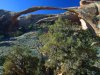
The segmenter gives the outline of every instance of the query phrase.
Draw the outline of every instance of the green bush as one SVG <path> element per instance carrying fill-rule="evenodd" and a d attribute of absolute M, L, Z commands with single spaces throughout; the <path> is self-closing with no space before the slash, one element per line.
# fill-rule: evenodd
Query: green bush
<path fill-rule="evenodd" d="M 28 48 L 20 46 L 15 46 L 17 47 L 13 47 L 11 52 L 10 53 L 6 58 L 4 65 L 3 64 L 4 70 L 4 75 L 38 75 L 38 74 L 39 68 L 38 70 L 39 66 L 39 61 L 38 57 L 33 57 L 31 50 L 28 49 Z"/>
<path fill-rule="evenodd" d="M 62 72 L 66 72 L 69 75 L 75 74 L 78 75 L 93 75 L 93 72 L 96 71 L 90 68 L 90 67 L 94 65 L 94 64 L 97 59 L 97 50 L 96 46 L 93 46 L 92 43 L 99 40 L 100 41 L 100 39 L 97 38 L 99 37 L 95 37 L 89 30 L 85 31 L 81 30 L 80 26 L 75 23 L 72 23 L 68 20 L 64 20 L 58 19 L 55 23 L 55 24 L 50 26 L 48 32 L 44 33 L 41 36 L 40 34 L 39 40 L 41 44 L 42 44 L 40 49 L 41 51 L 42 52 L 47 54 L 48 56 L 48 60 L 46 61 L 46 65 L 50 67 L 55 67 L 57 68 L 58 66 L 61 71 L 62 69 Z"/>

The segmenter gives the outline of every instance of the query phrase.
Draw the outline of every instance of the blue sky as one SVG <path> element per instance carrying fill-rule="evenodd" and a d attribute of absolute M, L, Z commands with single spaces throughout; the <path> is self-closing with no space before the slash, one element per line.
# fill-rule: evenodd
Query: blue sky
<path fill-rule="evenodd" d="M 0 9 L 3 9 L 13 11 L 18 11 L 16 12 L 21 11 L 30 7 L 37 6 L 48 6 L 61 7 L 66 7 L 79 6 L 79 1 L 81 0 L 0 0 Z M 60 13 L 64 11 L 37 11 L 39 12 L 34 12 L 38 14 L 38 13 L 42 14 L 46 13 L 44 14 L 49 13 Z"/>

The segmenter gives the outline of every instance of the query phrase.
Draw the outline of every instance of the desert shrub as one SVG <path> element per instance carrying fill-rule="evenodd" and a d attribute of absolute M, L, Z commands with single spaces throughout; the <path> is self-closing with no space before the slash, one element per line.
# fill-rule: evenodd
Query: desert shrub
<path fill-rule="evenodd" d="M 5 56 L 0 56 L 0 66 L 2 66 L 5 61 Z"/>
<path fill-rule="evenodd" d="M 59 67 L 60 71 L 67 73 L 66 75 L 68 74 L 69 75 L 94 75 L 96 71 L 97 72 L 99 72 L 95 70 L 94 66 L 93 66 L 95 62 L 97 59 L 97 47 L 91 44 L 94 42 L 99 41 L 100 41 L 100 39 L 99 38 L 94 36 L 91 31 L 87 30 L 85 31 L 81 30 L 80 26 L 75 23 L 72 23 L 68 20 L 64 20 L 58 19 L 55 23 L 55 24 L 50 26 L 47 32 L 40 35 L 39 40 L 41 44 L 41 48 L 40 49 L 42 53 L 46 53 L 48 57 L 48 59 L 45 64 L 50 67 L 55 67 L 57 70 Z"/>
<path fill-rule="evenodd" d="M 38 75 L 38 74 L 39 68 L 38 70 L 39 66 L 39 61 L 38 57 L 36 57 L 32 55 L 32 51 L 26 47 L 18 46 L 14 47 L 13 47 L 11 51 L 7 56 L 5 62 L 3 66 L 4 68 L 4 75 Z"/>

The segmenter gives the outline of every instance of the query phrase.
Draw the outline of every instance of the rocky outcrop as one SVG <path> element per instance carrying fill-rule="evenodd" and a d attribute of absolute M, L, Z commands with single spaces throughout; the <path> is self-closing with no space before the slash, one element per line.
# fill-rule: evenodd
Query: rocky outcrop
<path fill-rule="evenodd" d="M 50 15 L 38 15 L 34 14 L 36 15 L 28 14 L 30 15 L 20 16 L 22 15 L 30 12 L 35 11 L 34 9 L 33 11 L 31 7 L 30 9 L 25 10 L 21 12 L 14 12 L 2 10 L 0 10 L 0 26 L 1 24 L 0 29 L 0 33 L 4 33 L 3 34 L 7 32 L 11 32 L 9 31 L 13 32 L 11 31 L 17 31 L 15 30 L 19 27 L 24 27 L 26 30 L 30 24 L 34 24 L 33 25 L 36 23 L 50 22 L 54 21 L 53 22 L 57 19 L 59 18 L 57 17 L 60 17 L 64 19 L 68 19 L 74 22 L 78 22 L 79 20 L 79 18 L 75 15 L 73 13 L 65 12 L 67 13 L 56 15 L 58 14 Z M 44 19 L 48 18 L 46 19 L 50 18 L 51 20 L 52 21 L 48 20 L 44 20 Z M 50 9 L 50 8 L 46 7 L 44 8 L 42 9 Z M 52 9 L 54 8 L 51 8 L 51 10 Z M 40 9 L 36 9 L 37 10 L 38 10 Z M 15 20 L 16 17 L 16 22 Z M 35 6 L 34 8 L 35 9 Z"/>
<path fill-rule="evenodd" d="M 11 26 L 11 18 L 14 14 L 15 16 L 15 12 L 12 12 L 4 10 L 0 10 L 0 33 L 4 33 L 7 32 L 7 28 L 8 28 L 10 24 Z"/>
<path fill-rule="evenodd" d="M 100 1 L 98 0 L 82 0 L 79 2 L 83 2 L 83 4 L 79 4 L 81 5 L 79 7 L 75 9 L 69 8 L 63 8 L 47 7 L 41 7 L 41 6 L 29 8 L 20 12 L 13 13 L 8 11 L 5 11 L 1 10 L 0 23 L 1 24 L 0 28 L 1 26 L 0 30 L 1 30 L 0 32 L 2 33 L 9 32 L 13 32 L 11 31 L 16 30 L 16 28 L 19 24 L 19 26 L 23 26 L 27 28 L 28 25 L 32 23 L 35 23 L 37 20 L 37 24 L 38 23 L 42 21 L 47 21 L 49 18 L 49 22 L 50 21 L 54 20 L 53 21 L 59 17 L 60 16 L 60 17 L 64 17 L 65 19 L 65 17 L 70 20 L 73 21 L 73 20 L 79 23 L 81 18 L 82 19 L 87 23 L 85 23 L 90 30 L 92 30 L 95 35 L 95 36 L 99 36 L 100 38 L 100 19 L 99 21 L 100 17 Z M 43 17 L 39 17 L 39 15 L 32 15 L 25 17 L 26 16 L 22 17 L 19 16 L 32 12 L 36 11 L 39 10 L 64 10 L 69 11 L 73 13 L 71 13 L 67 12 L 69 13 L 69 15 L 65 14 L 59 15 L 61 14 L 54 15 L 53 17 L 46 18 L 49 16 L 50 15 L 44 16 L 42 15 Z M 40 20 L 42 18 L 44 18 L 45 19 Z M 82 22 L 81 25 L 83 25 Z M 47 17 L 45 18 L 44 17 Z"/>
<path fill-rule="evenodd" d="M 17 19 L 18 21 L 18 26 L 23 27 L 26 29 L 27 29 L 30 24 L 34 24 L 39 20 L 43 18 L 45 18 L 53 15 L 34 15 L 30 14 L 26 16 L 22 16 Z"/>
<path fill-rule="evenodd" d="M 41 60 L 41 55 L 37 48 L 34 47 L 36 47 L 38 43 L 36 42 L 37 40 L 36 36 L 36 32 L 29 32 L 27 33 L 26 33 L 20 36 L 16 37 L 9 38 L 5 39 L 2 40 L 4 41 L 0 41 L 0 75 L 3 75 L 3 68 L 2 64 L 1 64 L 3 60 L 2 60 L 5 56 L 9 54 L 9 53 L 12 49 L 13 46 L 18 46 L 25 47 L 29 48 L 32 52 L 32 56 L 37 57 Z"/>
<path fill-rule="evenodd" d="M 76 11 L 79 13 L 79 17 L 81 17 L 87 24 L 88 28 L 92 30 L 96 35 L 100 37 L 100 27 L 99 29 L 100 25 L 99 22 L 100 24 L 100 10 L 99 12 L 100 6 L 100 0 L 99 2 L 95 2 L 85 5 L 84 5 L 78 10 Z M 89 0 L 91 1 L 93 0 Z M 95 0 L 95 1 L 96 1 L 97 0 Z"/>
<path fill-rule="evenodd" d="M 13 37 L 5 39 L 2 39 L 4 40 L 0 42 L 0 58 L 7 55 L 10 51 L 12 48 L 12 46 L 22 46 L 23 48 L 23 46 L 27 47 L 32 50 L 37 50 L 36 52 L 38 52 L 38 50 L 36 48 L 37 44 L 38 45 L 37 41 L 36 32 L 30 32 L 26 33 L 22 35 L 17 37 Z M 36 56 L 38 56 L 37 54 Z"/>
<path fill-rule="evenodd" d="M 50 16 L 51 15 L 30 15 L 32 14 L 25 16 L 17 16 L 19 17 L 15 19 L 17 20 L 15 24 L 14 23 L 14 28 L 12 24 L 12 17 L 16 15 L 17 12 L 13 12 L 4 10 L 0 10 L 0 34 L 4 34 L 8 32 L 9 31 L 15 31 L 16 29 L 17 28 L 22 26 L 23 27 L 27 28 L 30 24 L 34 24 L 35 23 L 40 19 Z M 13 28 L 10 30 L 8 29 Z"/>

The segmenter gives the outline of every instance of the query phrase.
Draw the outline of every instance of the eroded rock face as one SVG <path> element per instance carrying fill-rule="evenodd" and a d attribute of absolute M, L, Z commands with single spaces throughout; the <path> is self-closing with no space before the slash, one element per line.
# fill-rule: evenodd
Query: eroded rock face
<path fill-rule="evenodd" d="M 80 0 L 80 6 L 86 5 L 91 3 L 100 1 L 100 0 Z"/>
<path fill-rule="evenodd" d="M 42 22 L 50 22 L 48 21 L 52 22 L 53 21 L 53 23 L 56 19 L 57 20 L 58 17 L 65 18 L 63 19 L 68 19 L 74 21 L 76 21 L 77 20 L 78 22 L 78 17 L 75 16 L 73 19 L 72 13 L 70 16 L 68 13 L 64 14 L 59 15 L 61 14 L 57 15 L 57 16 L 56 15 L 56 14 L 54 15 L 38 15 L 34 14 L 36 15 L 28 14 L 30 15 L 19 16 L 17 19 L 16 23 L 13 25 L 12 24 L 12 17 L 16 15 L 16 13 L 19 13 L 17 12 L 13 12 L 4 10 L 0 10 L 0 26 L 1 24 L 0 29 L 0 33 L 5 34 L 3 33 L 9 32 L 9 28 L 8 30 L 9 27 L 13 27 L 12 30 L 13 28 L 12 32 L 14 30 L 15 32 L 16 28 L 20 27 L 24 27 L 26 30 L 30 24 L 34 24 L 33 25 L 38 21 L 44 18 L 50 17 L 53 17 L 52 20 L 53 19 L 55 20 L 50 21 L 51 20 L 45 21 L 47 20 L 40 21 Z M 52 16 L 56 16 L 54 17 Z"/>
<path fill-rule="evenodd" d="M 12 27 L 12 18 L 16 13 L 17 12 L 13 12 L 4 10 L 0 10 L 0 34 L 3 34 L 8 32 L 10 30 L 8 29 L 11 25 Z M 15 26 L 16 27 L 20 26 L 19 27 L 21 26 L 27 28 L 29 24 L 30 25 L 32 23 L 34 23 L 40 19 L 50 16 L 48 15 L 29 15 L 25 16 L 22 16 L 17 18 L 17 22 Z M 15 28 L 12 29 L 15 30 Z"/>
<path fill-rule="evenodd" d="M 36 33 L 37 32 L 29 32 L 27 33 L 26 33 L 22 35 L 17 37 L 13 37 L 6 39 L 3 40 L 5 41 L 0 41 L 0 58 L 3 56 L 7 55 L 10 51 L 12 48 L 12 46 L 22 46 L 23 47 L 24 46 L 29 48 L 33 50 L 34 50 L 37 45 L 38 44 L 36 40 L 37 40 Z"/>
<path fill-rule="evenodd" d="M 8 17 L 12 16 L 16 13 L 15 12 L 11 12 L 6 10 L 1 9 L 0 12 L 0 17 L 4 15 L 6 15 Z"/>
<path fill-rule="evenodd" d="M 91 29 L 95 34 L 96 35 L 100 37 L 100 26 L 99 28 L 100 24 L 99 25 L 100 21 L 100 10 L 99 12 L 100 6 L 100 1 L 98 2 L 96 2 L 85 5 L 78 10 L 79 14 L 80 17 L 85 20 L 88 24 L 87 24 L 89 29 Z M 97 0 L 95 0 L 95 1 L 96 1 Z"/>
<path fill-rule="evenodd" d="M 43 18 L 45 18 L 49 16 L 50 15 L 34 15 L 30 14 L 26 16 L 22 16 L 18 18 L 18 25 L 24 27 L 26 30 L 30 24 L 34 24 L 39 20 Z"/>
<path fill-rule="evenodd" d="M 0 10 L 0 33 L 6 33 L 8 29 L 6 29 L 10 26 L 8 25 L 11 25 L 11 15 L 12 17 L 15 13 L 16 12 L 12 12 L 4 10 Z"/>

